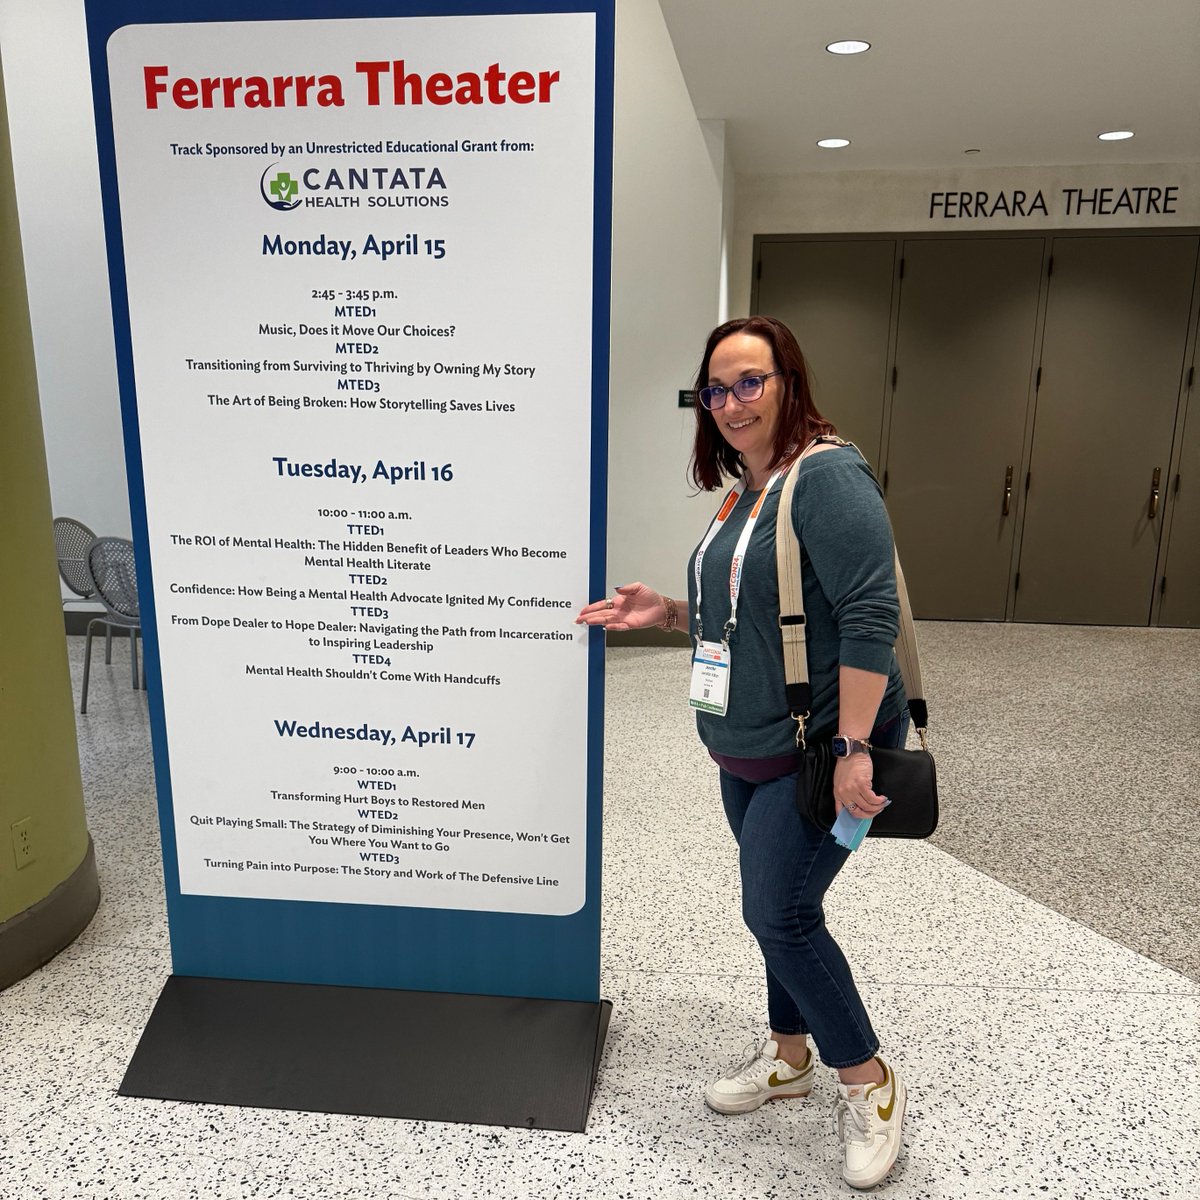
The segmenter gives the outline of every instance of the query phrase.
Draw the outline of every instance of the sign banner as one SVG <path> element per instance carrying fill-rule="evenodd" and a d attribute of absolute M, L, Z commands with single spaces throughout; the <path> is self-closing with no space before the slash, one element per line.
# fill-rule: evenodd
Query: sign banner
<path fill-rule="evenodd" d="M 602 644 L 572 624 L 576 609 L 603 588 L 611 159 L 612 4 L 365 3 L 89 3 L 87 7 L 174 961 L 177 974 L 584 999 L 598 997 Z"/>

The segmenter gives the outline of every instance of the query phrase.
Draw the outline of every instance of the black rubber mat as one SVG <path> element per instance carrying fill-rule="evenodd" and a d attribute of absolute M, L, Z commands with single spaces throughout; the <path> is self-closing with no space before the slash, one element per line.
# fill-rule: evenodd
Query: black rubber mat
<path fill-rule="evenodd" d="M 119 1089 L 122 1095 L 184 1101 L 583 1132 L 611 1013 L 611 1003 L 466 995 L 172 976 L 164 987 Z"/>

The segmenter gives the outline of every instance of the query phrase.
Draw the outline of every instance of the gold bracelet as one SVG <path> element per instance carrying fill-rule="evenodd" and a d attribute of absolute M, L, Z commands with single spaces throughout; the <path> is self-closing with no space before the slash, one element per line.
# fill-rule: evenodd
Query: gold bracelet
<path fill-rule="evenodd" d="M 666 616 L 664 621 L 660 622 L 658 627 L 666 631 L 674 631 L 678 625 L 678 611 L 676 603 L 674 599 L 666 596 L 662 597 L 666 610 Z"/>

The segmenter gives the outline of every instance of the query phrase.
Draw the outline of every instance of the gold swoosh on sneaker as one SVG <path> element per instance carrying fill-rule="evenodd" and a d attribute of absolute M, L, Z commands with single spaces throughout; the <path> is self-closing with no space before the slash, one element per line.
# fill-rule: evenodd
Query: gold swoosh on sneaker
<path fill-rule="evenodd" d="M 889 1102 L 886 1108 L 877 1104 L 877 1112 L 880 1119 L 885 1122 L 889 1120 L 893 1112 L 896 1098 L 896 1090 L 893 1076 L 890 1068 L 885 1065 L 885 1069 L 887 1074 L 887 1078 L 884 1083 L 892 1083 L 892 1094 Z"/>
<path fill-rule="evenodd" d="M 779 1087 L 798 1082 L 803 1077 L 803 1071 L 790 1079 L 783 1080 L 779 1079 L 777 1072 L 772 1072 L 767 1084 L 771 1087 Z"/>

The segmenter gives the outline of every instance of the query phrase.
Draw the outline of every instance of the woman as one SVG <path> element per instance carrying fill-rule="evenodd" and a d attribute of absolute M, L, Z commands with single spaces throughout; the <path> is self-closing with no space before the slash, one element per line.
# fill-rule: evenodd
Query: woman
<path fill-rule="evenodd" d="M 856 450 L 840 443 L 813 403 L 804 359 L 791 331 L 772 317 L 728 321 L 710 334 L 699 372 L 692 477 L 702 490 L 713 491 L 730 475 L 739 482 L 690 561 L 687 605 L 637 582 L 617 588 L 614 597 L 585 606 L 576 621 L 617 631 L 652 626 L 674 629 L 686 618 L 700 664 L 693 666 L 692 695 L 699 735 L 718 765 L 724 808 L 739 849 L 744 919 L 760 944 L 766 965 L 770 1035 L 748 1059 L 705 1088 L 707 1105 L 722 1113 L 748 1113 L 770 1099 L 806 1096 L 814 1085 L 810 1032 L 824 1063 L 838 1071 L 838 1127 L 844 1153 L 843 1176 L 854 1187 L 869 1188 L 884 1178 L 898 1156 L 906 1088 L 883 1058 L 848 964 L 824 923 L 823 896 L 850 853 L 798 814 L 794 801 L 799 753 L 785 698 L 774 530 L 783 472 L 803 451 L 790 513 L 800 541 L 812 707 L 806 730 L 809 741 L 840 735 L 850 739 L 834 770 L 836 808 L 873 818 L 888 801 L 873 791 L 869 745 L 901 745 L 907 729 L 904 694 L 893 652 L 899 618 L 890 527 L 877 483 Z"/>

